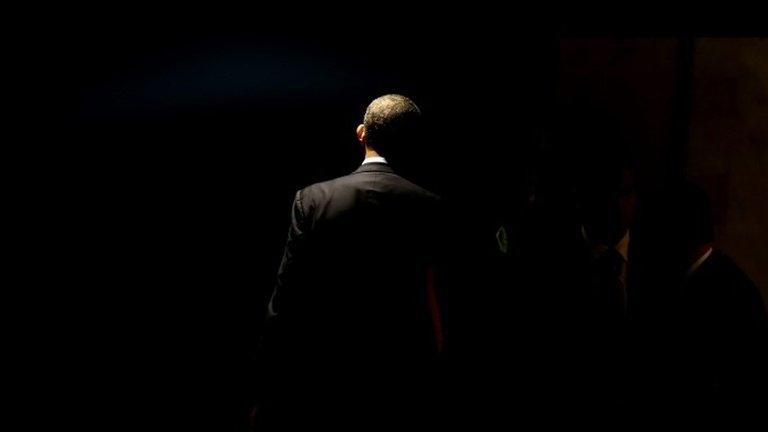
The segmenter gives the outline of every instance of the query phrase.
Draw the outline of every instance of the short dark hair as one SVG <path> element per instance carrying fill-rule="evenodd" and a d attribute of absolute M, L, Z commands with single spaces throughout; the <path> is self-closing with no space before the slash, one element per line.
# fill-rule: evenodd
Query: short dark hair
<path fill-rule="evenodd" d="M 700 246 L 713 241 L 714 233 L 710 202 L 708 195 L 702 188 L 690 182 L 686 181 L 679 185 L 676 191 L 678 201 L 678 205 L 675 211 L 679 212 L 678 217 L 682 219 L 681 230 L 687 245 L 692 248 Z"/>
<path fill-rule="evenodd" d="M 389 152 L 394 145 L 399 145 L 412 140 L 416 138 L 420 125 L 421 111 L 412 100 L 404 96 L 396 94 L 388 94 L 375 99 L 369 105 L 366 110 L 363 123 L 366 131 L 365 143 L 371 148 L 382 154 Z"/>

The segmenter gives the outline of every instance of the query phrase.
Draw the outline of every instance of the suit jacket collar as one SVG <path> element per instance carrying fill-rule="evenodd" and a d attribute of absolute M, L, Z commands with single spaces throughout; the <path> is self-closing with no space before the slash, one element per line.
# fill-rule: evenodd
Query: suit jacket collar
<path fill-rule="evenodd" d="M 703 261 L 693 273 L 685 275 L 687 280 L 699 279 L 700 278 L 707 279 L 712 275 L 709 275 L 711 269 L 717 267 L 718 263 L 722 258 L 721 253 L 717 248 L 713 248 L 711 252 L 707 258 Z"/>
<path fill-rule="evenodd" d="M 362 165 L 356 170 L 352 173 L 354 174 L 368 172 L 379 172 L 394 173 L 394 171 L 388 164 L 375 162 L 373 163 L 369 163 Z"/>

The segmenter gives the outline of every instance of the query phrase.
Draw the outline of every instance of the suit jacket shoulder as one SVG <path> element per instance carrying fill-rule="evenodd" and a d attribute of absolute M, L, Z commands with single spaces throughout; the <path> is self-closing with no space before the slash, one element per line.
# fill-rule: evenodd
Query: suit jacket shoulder
<path fill-rule="evenodd" d="M 300 192 L 311 195 L 323 195 L 337 188 L 354 187 L 360 187 L 374 183 L 396 185 L 399 189 L 417 194 L 433 200 L 439 200 L 439 196 L 416 184 L 400 176 L 389 166 L 382 164 L 371 164 L 362 166 L 350 174 L 325 181 L 315 183 L 304 188 Z"/>
<path fill-rule="evenodd" d="M 437 195 L 396 174 L 389 165 L 379 164 L 370 164 L 362 166 L 352 173 L 344 176 L 310 185 L 298 191 L 296 198 L 305 216 L 311 218 L 332 217 L 341 210 L 355 207 L 361 203 L 369 201 L 375 197 L 384 195 L 396 197 L 397 199 L 412 202 L 422 202 L 427 205 L 436 204 L 441 200 Z"/>
<path fill-rule="evenodd" d="M 761 294 L 759 289 L 754 283 L 732 259 L 725 253 L 715 250 L 692 277 L 690 289 L 693 295 L 702 296 L 708 299 L 712 307 L 722 310 L 727 310 L 736 318 L 765 320 L 765 311 Z"/>

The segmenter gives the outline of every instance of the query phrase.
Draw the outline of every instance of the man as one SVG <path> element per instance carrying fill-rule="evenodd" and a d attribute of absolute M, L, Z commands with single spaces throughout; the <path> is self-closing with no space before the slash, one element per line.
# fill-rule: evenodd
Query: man
<path fill-rule="evenodd" d="M 681 393 L 686 405 L 698 410 L 731 408 L 737 405 L 741 410 L 765 392 L 766 345 L 768 341 L 768 326 L 764 305 L 759 290 L 744 272 L 722 251 L 716 248 L 713 242 L 713 227 L 708 197 L 704 191 L 688 182 L 674 189 L 667 200 L 670 239 L 667 246 L 675 252 L 671 255 L 677 264 L 671 279 L 676 282 L 671 294 L 667 332 L 673 340 L 668 346 L 669 371 L 676 389 Z"/>
<path fill-rule="evenodd" d="M 574 279 L 562 285 L 572 293 L 559 293 L 563 298 L 576 307 L 574 311 L 562 313 L 573 322 L 570 343 L 576 343 L 573 350 L 581 353 L 574 361 L 577 388 L 590 390 L 587 400 L 598 401 L 603 408 L 610 405 L 619 410 L 626 397 L 626 376 L 629 372 L 626 357 L 629 323 L 637 285 L 638 264 L 634 235 L 637 201 L 633 170 L 625 163 L 618 162 L 594 169 L 587 177 L 578 196 L 577 208 L 580 218 L 578 243 L 564 236 L 563 243 L 571 242 L 573 249 L 569 252 L 574 262 L 561 265 Z"/>
<path fill-rule="evenodd" d="M 600 176 L 597 182 L 589 185 L 589 191 L 582 199 L 582 216 L 581 235 L 591 257 L 590 282 L 590 289 L 595 308 L 594 312 L 599 316 L 609 320 L 603 324 L 610 326 L 621 326 L 628 313 L 630 289 L 630 253 L 631 231 L 634 223 L 636 206 L 636 198 L 633 172 L 627 167 L 610 171 L 611 176 Z"/>
<path fill-rule="evenodd" d="M 297 192 L 293 205 L 291 224 L 273 295 L 268 308 L 269 325 L 266 344 L 271 347 L 276 363 L 272 373 L 279 427 L 287 428 L 309 421 L 314 429 L 326 423 L 336 429 L 354 424 L 361 430 L 367 430 L 366 423 L 386 421 L 409 409 L 408 403 L 414 401 L 423 389 L 422 381 L 442 343 L 441 323 L 433 286 L 437 235 L 436 229 L 438 197 L 398 175 L 389 161 L 390 156 L 405 158 L 410 146 L 419 145 L 421 111 L 411 100 L 403 96 L 391 94 L 375 99 L 366 110 L 363 123 L 357 127 L 357 135 L 365 154 L 362 165 L 350 175 L 312 185 Z"/>

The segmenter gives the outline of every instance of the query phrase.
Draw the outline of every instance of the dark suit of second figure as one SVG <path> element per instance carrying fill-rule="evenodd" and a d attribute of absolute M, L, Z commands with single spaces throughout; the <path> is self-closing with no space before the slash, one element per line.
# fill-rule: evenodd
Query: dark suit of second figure
<path fill-rule="evenodd" d="M 679 409 L 684 406 L 699 415 L 707 416 L 734 409 L 742 411 L 756 408 L 755 413 L 764 413 L 768 382 L 766 378 L 768 339 L 768 323 L 760 290 L 727 254 L 715 247 L 713 226 L 708 197 L 703 190 L 689 183 L 670 187 L 659 199 L 652 212 L 657 238 L 657 261 L 655 265 L 659 280 L 652 293 L 653 313 L 644 318 L 646 337 L 644 347 L 653 357 L 647 365 L 651 374 L 646 391 L 655 398 Z"/>
<path fill-rule="evenodd" d="M 269 337 L 278 356 L 275 374 L 277 425 L 285 429 L 308 421 L 314 429 L 324 424 L 338 429 L 346 424 L 362 430 L 398 417 L 409 410 L 409 402 L 422 393 L 424 379 L 441 344 L 440 324 L 431 277 L 435 251 L 438 197 L 400 176 L 385 158 L 397 153 L 395 146 L 413 145 L 420 114 L 413 102 L 401 96 L 389 95 L 375 100 L 366 111 L 365 123 L 358 128 L 358 136 L 366 151 L 366 157 L 362 165 L 350 175 L 310 186 L 297 193 L 293 204 L 291 225 L 275 291 L 269 307 L 271 319 Z"/>
<path fill-rule="evenodd" d="M 637 290 L 637 277 L 640 264 L 636 251 L 636 240 L 633 235 L 636 209 L 636 196 L 633 171 L 622 164 L 617 164 L 591 174 L 579 190 L 578 196 L 580 245 L 575 250 L 574 263 L 580 267 L 574 270 L 574 281 L 570 286 L 575 292 L 569 294 L 578 316 L 567 314 L 578 325 L 574 327 L 584 333 L 573 336 L 572 340 L 578 344 L 573 352 L 576 363 L 582 369 L 574 371 L 577 376 L 576 382 L 584 386 L 586 393 L 604 403 L 621 405 L 626 397 L 626 377 L 632 371 L 625 355 L 628 339 L 628 329 Z"/>
<path fill-rule="evenodd" d="M 575 178 L 579 183 L 574 190 L 568 190 L 561 184 L 540 183 L 520 222 L 522 226 L 515 237 L 520 243 L 520 256 L 506 267 L 517 270 L 506 287 L 520 298 L 513 324 L 517 326 L 514 338 L 519 353 L 514 358 L 525 373 L 520 380 L 530 396 L 527 401 L 546 413 L 550 410 L 568 411 L 595 418 L 617 413 L 608 405 L 620 406 L 623 399 L 625 378 L 629 368 L 623 354 L 626 343 L 626 330 L 636 286 L 635 277 L 640 263 L 636 258 L 634 238 L 635 191 L 632 171 L 619 164 L 611 164 Z"/>

